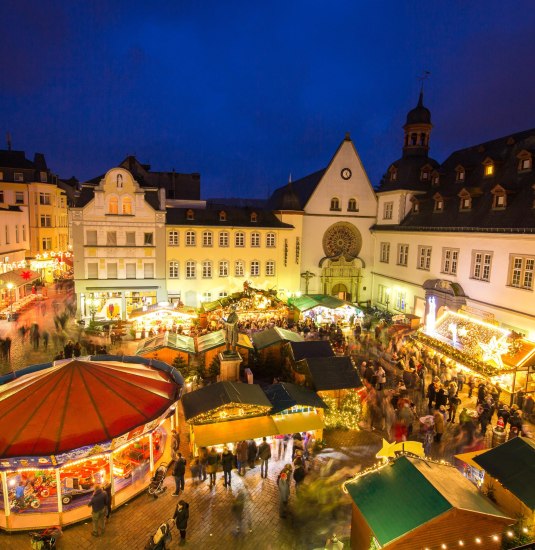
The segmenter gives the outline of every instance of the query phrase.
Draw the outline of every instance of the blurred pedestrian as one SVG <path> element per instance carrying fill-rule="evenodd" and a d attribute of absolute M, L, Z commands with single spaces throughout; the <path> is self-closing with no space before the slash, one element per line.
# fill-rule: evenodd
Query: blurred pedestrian
<path fill-rule="evenodd" d="M 43 345 L 46 352 L 48 349 L 48 345 L 50 336 L 48 331 L 44 330 L 43 331 L 42 333 Z"/>
<path fill-rule="evenodd" d="M 186 538 L 186 533 L 189 517 L 189 505 L 185 500 L 180 500 L 177 505 L 173 518 L 176 526 L 180 533 L 180 545 L 184 545 Z"/>
<path fill-rule="evenodd" d="M 234 465 L 234 457 L 233 453 L 229 450 L 227 446 L 225 446 L 222 453 L 221 458 L 224 480 L 224 486 L 226 487 L 231 485 L 231 475 L 232 469 Z"/>
<path fill-rule="evenodd" d="M 207 458 L 207 466 L 206 470 L 210 477 L 210 487 L 215 486 L 216 482 L 216 474 L 220 458 L 214 446 L 209 451 Z"/>
<path fill-rule="evenodd" d="M 256 442 L 252 439 L 247 442 L 248 447 L 247 458 L 249 467 L 252 469 L 255 467 L 255 462 L 257 455 L 257 447 Z"/>
<path fill-rule="evenodd" d="M 290 493 L 290 482 L 286 470 L 283 470 L 279 476 L 278 482 L 279 494 L 279 514 L 281 518 L 285 518 L 287 513 L 288 504 Z"/>
<path fill-rule="evenodd" d="M 261 462 L 261 478 L 267 478 L 268 472 L 268 464 L 271 457 L 271 449 L 270 445 L 267 441 L 266 437 L 263 437 L 263 441 L 258 448 L 258 457 Z"/>

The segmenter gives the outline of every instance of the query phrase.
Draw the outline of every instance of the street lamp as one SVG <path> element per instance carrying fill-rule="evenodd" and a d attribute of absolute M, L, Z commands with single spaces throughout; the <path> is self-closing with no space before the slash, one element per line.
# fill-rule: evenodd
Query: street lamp
<path fill-rule="evenodd" d="M 387 288 L 385 292 L 386 295 L 385 300 L 386 308 L 386 312 L 388 312 L 389 305 L 390 301 L 390 295 L 391 289 L 389 288 Z"/>
<path fill-rule="evenodd" d="M 12 320 L 13 316 L 13 298 L 12 291 L 14 287 L 14 285 L 12 282 L 8 282 L 6 286 L 7 286 L 9 292 L 10 310 L 10 320 Z"/>

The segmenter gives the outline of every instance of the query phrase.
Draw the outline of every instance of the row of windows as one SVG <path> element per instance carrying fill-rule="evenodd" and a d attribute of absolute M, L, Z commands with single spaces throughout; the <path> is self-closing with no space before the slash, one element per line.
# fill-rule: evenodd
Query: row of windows
<path fill-rule="evenodd" d="M 21 242 L 21 236 L 22 238 L 22 242 L 26 241 L 26 225 L 23 224 L 20 228 L 18 224 L 13 225 L 15 226 L 4 225 L 4 244 L 11 244 L 12 235 L 14 234 L 15 243 Z"/>
<path fill-rule="evenodd" d="M 26 204 L 25 195 L 24 191 L 15 191 L 14 196 L 9 197 L 14 194 L 10 191 L 0 190 L 0 203 L 3 203 Z M 42 192 L 35 195 L 35 204 L 46 205 L 54 205 L 54 196 L 50 193 Z M 64 208 L 66 205 L 65 201 L 65 197 L 59 197 L 58 204 L 60 208 Z"/>
<path fill-rule="evenodd" d="M 18 182 L 24 182 L 24 173 L 20 172 L 14 172 L 13 179 L 13 181 Z M 47 172 L 42 171 L 41 173 L 40 171 L 40 183 L 44 183 L 48 182 L 48 176 Z M 4 172 L 0 171 L 0 181 L 4 181 Z"/>
<path fill-rule="evenodd" d="M 130 231 L 125 232 L 125 236 L 124 240 L 117 240 L 117 231 L 106 231 L 106 242 L 101 244 L 104 246 L 115 246 L 119 245 L 128 246 L 137 246 L 136 231 L 128 232 Z M 99 246 L 98 238 L 96 230 L 88 230 L 86 233 L 86 245 L 91 246 Z M 154 245 L 154 234 L 151 232 L 145 232 L 143 235 L 143 246 L 150 246 Z"/>
<path fill-rule="evenodd" d="M 119 274 L 117 262 L 107 262 L 105 270 L 99 271 L 99 266 L 98 262 L 89 262 L 87 265 L 87 278 L 90 279 L 136 279 L 138 275 L 136 263 L 135 262 L 125 263 L 124 271 Z M 154 279 L 154 263 L 150 262 L 145 262 L 143 265 L 143 279 Z"/>
<path fill-rule="evenodd" d="M 200 263 L 200 267 L 194 260 L 185 261 L 185 279 L 196 279 L 199 273 L 202 279 L 209 279 L 214 277 L 214 262 L 207 260 Z M 237 260 L 233 262 L 233 275 L 236 277 L 256 277 L 261 276 L 261 265 L 260 261 L 254 260 L 249 263 L 249 271 L 246 276 L 245 269 L 246 265 L 243 260 Z M 222 260 L 217 263 L 217 277 L 228 277 L 230 274 L 230 261 Z M 168 263 L 168 277 L 172 279 L 180 278 L 180 262 L 173 260 Z M 267 260 L 264 266 L 264 276 L 275 276 L 276 271 L 275 266 L 275 261 Z"/>
<path fill-rule="evenodd" d="M 113 195 L 108 198 L 108 204 L 107 213 L 113 215 L 119 215 L 120 212 L 123 215 L 133 215 L 133 207 L 132 198 L 128 196 L 123 196 L 119 202 L 119 197 Z"/>
<path fill-rule="evenodd" d="M 201 243 L 203 247 L 210 247 L 214 246 L 214 235 L 212 231 L 204 231 L 201 235 Z M 185 246 L 197 246 L 197 231 L 190 230 L 185 232 Z M 228 247 L 230 242 L 230 233 L 226 231 L 222 231 L 218 233 L 218 243 L 219 247 Z M 179 246 L 180 242 L 179 235 L 179 231 L 173 230 L 168 232 L 168 244 L 171 246 Z M 244 247 L 246 244 L 246 236 L 244 232 L 236 232 L 234 235 L 234 247 Z M 261 247 L 261 234 L 257 232 L 253 232 L 250 236 L 250 247 Z M 276 247 L 276 238 L 275 233 L 267 233 L 265 236 L 265 246 L 271 248 Z"/>
<path fill-rule="evenodd" d="M 332 197 L 330 205 L 330 211 L 341 211 L 341 200 L 337 197 Z M 358 212 L 359 211 L 357 200 L 354 198 L 349 198 L 347 206 L 347 211 L 352 212 Z"/>
<path fill-rule="evenodd" d="M 533 276 L 535 264 L 535 257 L 511 254 L 510 259 L 507 285 L 518 288 L 533 290 Z M 473 250 L 470 274 L 471 278 L 487 282 L 490 281 L 493 252 Z M 442 248 L 442 255 L 441 272 L 450 275 L 457 275 L 458 271 L 460 250 L 455 248 Z M 418 246 L 416 268 L 429 271 L 431 266 L 432 247 L 426 246 Z M 397 247 L 397 265 L 406 267 L 408 263 L 409 245 L 399 243 Z M 384 263 L 390 263 L 390 243 L 383 241 L 380 245 L 380 261 Z"/>

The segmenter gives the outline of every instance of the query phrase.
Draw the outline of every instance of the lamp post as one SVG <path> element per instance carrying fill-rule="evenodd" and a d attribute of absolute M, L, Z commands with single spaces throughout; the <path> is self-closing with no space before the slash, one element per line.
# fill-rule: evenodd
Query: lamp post
<path fill-rule="evenodd" d="M 15 285 L 11 282 L 8 282 L 6 286 L 7 286 L 9 292 L 10 310 L 10 320 L 14 319 L 13 318 L 13 297 L 12 293 L 14 286 Z"/>
<path fill-rule="evenodd" d="M 386 308 L 386 312 L 388 312 L 390 300 L 390 295 L 391 289 L 389 288 L 387 288 L 385 292 L 386 294 L 385 300 Z"/>

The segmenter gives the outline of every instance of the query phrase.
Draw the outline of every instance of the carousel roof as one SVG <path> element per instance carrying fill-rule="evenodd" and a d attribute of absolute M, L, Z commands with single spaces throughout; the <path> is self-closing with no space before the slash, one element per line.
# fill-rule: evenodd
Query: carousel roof
<path fill-rule="evenodd" d="M 179 398 L 180 385 L 172 375 L 154 366 L 105 359 L 101 360 L 68 360 L 45 365 L 16 379 L 0 385 L 0 457 L 48 456 L 93 444 L 105 442 L 124 434 L 159 417 Z"/>

